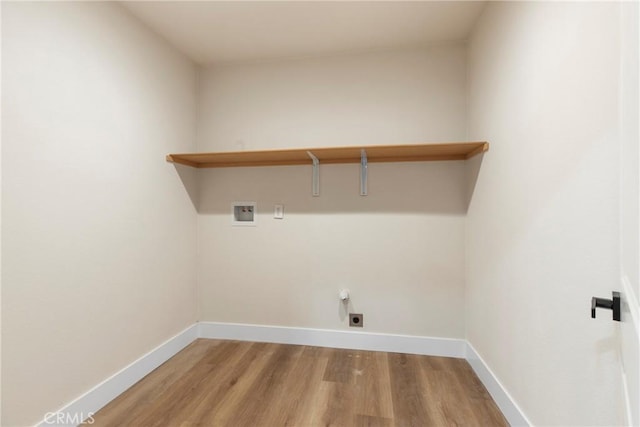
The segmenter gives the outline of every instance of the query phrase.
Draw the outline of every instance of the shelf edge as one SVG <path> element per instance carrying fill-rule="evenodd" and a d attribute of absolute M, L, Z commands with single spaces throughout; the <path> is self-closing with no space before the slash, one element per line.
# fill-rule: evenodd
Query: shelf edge
<path fill-rule="evenodd" d="M 482 145 L 470 152 L 466 154 L 465 159 L 469 159 L 479 154 L 481 154 L 488 151 L 489 149 L 489 143 L 485 141 Z"/>
<path fill-rule="evenodd" d="M 166 161 L 172 163 L 176 164 L 180 164 L 196 168 L 200 167 L 199 163 L 194 162 L 184 159 L 177 157 L 179 158 L 175 158 L 170 154 L 166 156 Z"/>

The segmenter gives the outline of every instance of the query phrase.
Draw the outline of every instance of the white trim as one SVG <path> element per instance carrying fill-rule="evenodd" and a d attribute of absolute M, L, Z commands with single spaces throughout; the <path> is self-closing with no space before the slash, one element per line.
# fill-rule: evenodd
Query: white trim
<path fill-rule="evenodd" d="M 621 369 L 621 378 L 625 407 L 625 420 L 626 426 L 633 426 L 633 419 L 631 402 L 626 373 L 624 369 Z"/>
<path fill-rule="evenodd" d="M 531 426 L 532 424 L 518 405 L 472 345 L 467 341 L 467 352 L 466 359 L 472 368 L 496 403 L 511 426 Z"/>
<path fill-rule="evenodd" d="M 636 334 L 640 339 L 640 322 L 639 305 L 637 297 L 632 287 L 628 277 L 626 275 L 621 278 L 622 292 L 622 302 L 625 303 L 629 310 L 631 318 Z"/>
<path fill-rule="evenodd" d="M 75 414 L 82 414 L 84 419 L 89 417 L 152 371 L 172 357 L 181 350 L 198 338 L 196 324 L 190 326 L 175 336 L 169 339 L 157 347 L 94 387 L 65 406 L 47 414 L 56 413 L 67 414 L 71 419 L 75 419 Z M 73 423 L 49 423 L 45 422 L 46 413 L 37 427 L 76 425 Z M 51 420 L 55 419 L 54 415 L 49 418 Z"/>
<path fill-rule="evenodd" d="M 640 320 L 638 299 L 632 287 L 628 277 L 625 275 L 621 278 L 623 313 L 625 312 L 625 307 L 628 308 L 631 322 L 637 338 L 640 340 Z M 625 412 L 626 422 L 629 426 L 633 425 L 632 403 L 628 385 L 628 379 L 621 359 L 621 372 L 623 392 L 625 403 Z M 623 317 L 622 322 L 627 320 Z"/>
<path fill-rule="evenodd" d="M 199 322 L 199 337 L 214 339 L 228 339 L 244 341 L 266 342 L 361 350 L 395 352 L 461 358 L 465 357 L 466 340 L 460 339 L 440 338 L 416 336 L 334 330 L 273 326 L 212 322 Z"/>

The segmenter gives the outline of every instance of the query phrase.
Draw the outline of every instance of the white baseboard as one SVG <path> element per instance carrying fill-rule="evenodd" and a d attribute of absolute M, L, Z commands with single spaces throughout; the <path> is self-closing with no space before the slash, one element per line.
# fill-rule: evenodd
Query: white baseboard
<path fill-rule="evenodd" d="M 199 322 L 199 337 L 204 338 L 278 343 L 361 350 L 380 351 L 463 358 L 465 357 L 466 341 L 462 339 L 439 338 L 416 336 L 375 333 L 290 327 L 208 322 Z"/>
<path fill-rule="evenodd" d="M 530 426 L 532 425 L 523 412 L 514 400 L 471 344 L 467 342 L 467 351 L 466 358 L 476 374 L 479 378 L 494 400 L 511 426 Z"/>
<path fill-rule="evenodd" d="M 198 324 L 194 324 L 141 357 L 73 401 L 58 410 L 46 413 L 37 427 L 58 426 L 75 426 L 79 424 L 85 419 L 89 418 L 108 403 L 133 385 L 156 368 L 169 359 L 197 338 Z"/>
<path fill-rule="evenodd" d="M 211 322 L 200 322 L 191 326 L 140 358 L 59 410 L 49 413 L 48 423 L 44 418 L 36 427 L 58 426 L 74 426 L 92 415 L 145 376 L 198 338 L 221 339 L 303 345 L 360 350 L 380 351 L 461 358 L 466 358 L 509 422 L 513 426 L 527 426 L 531 424 L 473 347 L 464 339 L 455 339 L 375 333 L 333 330 Z M 65 417 L 66 422 L 54 422 L 59 413 Z"/>

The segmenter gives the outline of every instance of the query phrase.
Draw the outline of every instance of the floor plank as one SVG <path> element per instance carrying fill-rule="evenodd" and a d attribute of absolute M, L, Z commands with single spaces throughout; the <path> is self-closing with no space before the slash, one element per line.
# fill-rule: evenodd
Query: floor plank
<path fill-rule="evenodd" d="M 384 427 L 431 426 L 507 426 L 506 421 L 480 381 L 465 360 L 450 358 L 276 344 L 198 339 L 94 415 L 94 426 L 161 426 L 194 427 L 225 426 L 233 427 L 280 426 L 312 427 L 317 426 L 380 426 Z"/>
<path fill-rule="evenodd" d="M 425 397 L 422 383 L 420 380 L 420 375 L 419 356 L 395 353 L 388 354 L 391 383 L 391 398 L 393 403 L 394 413 L 394 421 L 395 425 L 416 427 L 428 425 L 438 425 L 436 414 L 429 410 L 429 406 L 428 401 Z"/>
<path fill-rule="evenodd" d="M 361 352 L 362 356 L 356 369 L 356 390 L 355 395 L 354 410 L 356 414 L 364 416 L 387 419 L 393 419 L 393 407 L 392 400 L 388 398 L 391 394 L 391 384 L 387 354 L 382 352 Z"/>

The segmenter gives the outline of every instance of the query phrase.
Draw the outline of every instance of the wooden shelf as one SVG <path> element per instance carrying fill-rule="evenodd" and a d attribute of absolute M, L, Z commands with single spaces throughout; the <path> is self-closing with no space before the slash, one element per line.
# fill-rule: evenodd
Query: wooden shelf
<path fill-rule="evenodd" d="M 380 162 L 403 162 L 426 161 L 464 160 L 487 151 L 490 143 L 484 142 L 457 142 L 455 143 L 417 144 L 409 145 L 388 145 L 348 147 L 319 148 L 252 151 L 172 154 L 166 156 L 166 161 L 198 168 L 236 167 L 291 165 L 311 165 L 312 161 L 308 153 L 312 153 L 319 160 L 320 164 L 353 163 L 361 163 L 361 150 L 365 150 L 367 158 L 369 163 Z"/>

